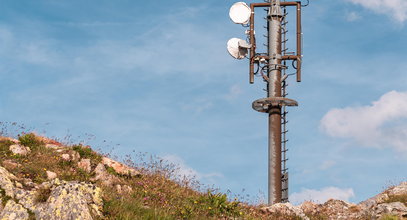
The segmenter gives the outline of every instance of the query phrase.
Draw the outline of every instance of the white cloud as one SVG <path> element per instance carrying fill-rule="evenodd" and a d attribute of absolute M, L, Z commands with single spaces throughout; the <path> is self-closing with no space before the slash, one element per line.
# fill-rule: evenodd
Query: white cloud
<path fill-rule="evenodd" d="M 391 17 L 397 21 L 400 22 L 404 22 L 407 18 L 407 1 L 403 0 L 347 0 L 347 1 L 360 5 L 377 13 L 381 14 L 385 14 Z"/>
<path fill-rule="evenodd" d="M 350 198 L 355 197 L 355 195 L 353 189 L 349 188 L 343 189 L 335 187 L 327 187 L 320 190 L 308 189 L 304 188 L 298 193 L 292 193 L 290 196 L 290 202 L 294 204 L 300 204 L 305 201 L 312 201 L 316 203 L 323 203 L 329 200 L 330 199 L 336 199 L 345 201 L 349 201 Z"/>
<path fill-rule="evenodd" d="M 322 118 L 320 126 L 324 132 L 333 137 L 350 138 L 354 140 L 359 144 L 369 147 L 391 147 L 399 151 L 407 151 L 407 92 L 401 92 L 391 91 L 382 96 L 379 100 L 374 102 L 370 105 L 358 107 L 348 107 L 340 109 L 332 109 Z"/>
<path fill-rule="evenodd" d="M 201 173 L 192 168 L 187 165 L 183 159 L 176 155 L 166 155 L 161 157 L 161 158 L 170 163 L 175 165 L 179 168 L 177 172 L 177 174 L 181 177 L 193 178 L 197 178 L 198 180 L 202 180 L 206 182 L 213 182 L 214 178 L 219 178 L 224 176 L 220 173 L 215 172 L 211 173 Z"/>

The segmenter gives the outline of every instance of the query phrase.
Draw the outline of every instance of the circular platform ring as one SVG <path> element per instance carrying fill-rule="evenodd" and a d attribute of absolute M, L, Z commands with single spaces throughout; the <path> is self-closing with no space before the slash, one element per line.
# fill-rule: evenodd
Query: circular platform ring
<path fill-rule="evenodd" d="M 274 106 L 298 106 L 298 102 L 292 99 L 290 99 L 282 97 L 268 97 L 270 98 L 265 98 L 259 99 L 253 102 L 252 104 L 252 108 L 257 111 L 265 113 L 268 113 L 270 108 Z"/>

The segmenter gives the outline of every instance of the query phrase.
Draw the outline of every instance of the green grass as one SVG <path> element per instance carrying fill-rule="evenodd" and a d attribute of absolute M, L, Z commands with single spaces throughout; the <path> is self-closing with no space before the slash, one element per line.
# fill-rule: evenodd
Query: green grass
<path fill-rule="evenodd" d="M 102 161 L 102 156 L 99 154 L 93 151 L 90 147 L 86 147 L 81 145 L 76 145 L 72 146 L 72 148 L 74 151 L 78 152 L 81 158 L 91 159 L 91 162 L 98 163 Z"/>
<path fill-rule="evenodd" d="M 120 175 L 111 167 L 106 167 L 107 172 L 115 177 L 114 182 L 111 186 L 103 185 L 101 181 L 94 182 L 97 186 L 101 187 L 104 203 L 102 211 L 106 219 L 179 219 L 264 219 L 265 216 L 258 207 L 247 205 L 236 200 L 229 199 L 227 195 L 214 190 L 198 191 L 203 188 L 195 179 L 181 178 L 175 175 L 176 171 L 175 167 L 164 162 L 160 159 L 151 157 L 150 161 L 137 165 L 130 163 L 125 164 L 141 172 L 139 176 L 131 177 L 124 175 Z M 57 173 L 59 179 L 69 181 L 91 182 L 94 172 L 87 172 L 77 167 L 78 160 L 68 161 L 61 158 L 61 154 L 66 153 L 71 155 L 77 152 L 81 158 L 90 159 L 93 168 L 102 161 L 102 155 L 83 145 L 64 146 L 63 152 L 57 152 L 53 149 L 45 147 L 41 139 L 31 134 L 23 134 L 18 138 L 22 145 L 30 147 L 31 151 L 27 156 L 15 156 L 7 149 L 14 143 L 10 141 L 0 141 L 0 161 L 8 160 L 19 165 L 7 169 L 19 178 L 29 178 L 39 184 L 48 181 L 46 171 L 51 171 Z M 35 198 L 37 203 L 46 202 L 51 192 L 49 189 L 39 189 Z M 122 185 L 122 193 L 117 193 L 116 184 Z M 2 194 L 3 202 L 7 201 L 7 197 Z"/>
<path fill-rule="evenodd" d="M 385 203 L 400 202 L 407 206 L 407 194 L 402 194 L 404 195 L 390 195 L 388 199 L 383 202 Z"/>
<path fill-rule="evenodd" d="M 36 135 L 32 133 L 27 133 L 29 134 L 24 134 L 18 137 L 18 139 L 20 142 L 20 144 L 30 148 L 33 152 L 34 151 L 45 146 L 45 145 Z"/>
<path fill-rule="evenodd" d="M 2 205 L 4 207 L 9 200 L 12 199 L 10 196 L 6 195 L 5 190 L 1 188 L 0 189 L 0 193 Z"/>
<path fill-rule="evenodd" d="M 392 215 L 385 215 L 381 217 L 380 220 L 399 220 L 399 217 Z"/>

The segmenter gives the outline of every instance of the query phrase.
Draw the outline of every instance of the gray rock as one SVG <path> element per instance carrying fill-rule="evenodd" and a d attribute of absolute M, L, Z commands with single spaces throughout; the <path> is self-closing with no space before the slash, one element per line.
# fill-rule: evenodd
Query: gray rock
<path fill-rule="evenodd" d="M 78 163 L 78 167 L 83 170 L 85 170 L 85 171 L 90 173 L 91 171 L 91 163 L 90 159 L 81 159 L 80 163 L 79 161 Z"/>
<path fill-rule="evenodd" d="M 56 178 L 57 176 L 58 175 L 54 172 L 50 171 L 46 171 L 47 176 L 48 180 L 51 180 Z"/>
<path fill-rule="evenodd" d="M 33 211 L 36 209 L 36 204 L 35 200 L 37 193 L 36 191 L 29 191 L 22 189 L 18 189 L 15 193 L 15 197 L 18 201 L 19 205 L 20 204 L 27 209 Z"/>
<path fill-rule="evenodd" d="M 18 204 L 11 199 L 8 201 L 7 201 L 6 205 L 0 214 L 0 219 L 11 220 L 25 220 L 29 218 L 29 214 L 28 212 L 22 205 Z"/>
<path fill-rule="evenodd" d="M 99 163 L 95 169 L 94 171 L 95 173 L 95 177 L 90 180 L 93 181 L 101 181 L 102 184 L 106 186 L 112 186 L 114 182 L 118 182 L 118 178 L 112 175 L 107 172 L 105 166 L 101 163 Z"/>
<path fill-rule="evenodd" d="M 71 159 L 70 155 L 68 154 L 63 154 L 62 153 L 61 158 L 66 161 L 70 161 Z"/>
<path fill-rule="evenodd" d="M 378 218 L 379 217 L 385 214 L 389 214 L 393 215 L 402 216 L 407 215 L 407 208 L 403 203 L 399 202 L 395 202 L 391 203 L 386 203 L 380 204 L 376 207 L 374 209 L 375 214 Z"/>
<path fill-rule="evenodd" d="M 113 168 L 118 174 L 131 176 L 135 176 L 140 175 L 140 172 L 132 168 L 121 163 L 106 157 L 103 157 L 102 159 L 102 163 L 107 166 Z"/>
<path fill-rule="evenodd" d="M 50 196 L 46 202 L 42 204 L 37 204 L 35 211 L 34 211 L 37 219 L 57 220 L 64 219 L 71 219 L 92 220 L 92 215 L 102 216 L 101 211 L 103 203 L 101 196 L 101 189 L 91 184 L 72 182 L 64 182 L 63 180 L 61 184 L 53 189 Z"/>
<path fill-rule="evenodd" d="M 1 167 L 0 168 L 0 187 L 4 190 L 6 195 L 11 197 L 14 198 L 14 192 L 15 190 L 14 181 L 18 179 L 12 174 L 8 172 L 5 168 Z"/>
<path fill-rule="evenodd" d="M 13 169 L 21 167 L 21 164 L 14 162 L 11 160 L 4 160 L 3 162 L 3 166 L 9 169 Z"/>
<path fill-rule="evenodd" d="M 279 215 L 287 217 L 287 216 L 294 217 L 299 217 L 304 220 L 308 220 L 310 219 L 306 216 L 301 208 L 291 205 L 293 204 L 287 203 L 278 203 L 269 207 L 265 207 L 261 209 L 263 212 L 271 215 L 275 215 L 279 216 Z"/>
<path fill-rule="evenodd" d="M 29 147 L 26 147 L 18 144 L 14 144 L 9 147 L 9 150 L 13 152 L 12 153 L 19 155 L 27 155 L 31 151 Z"/>

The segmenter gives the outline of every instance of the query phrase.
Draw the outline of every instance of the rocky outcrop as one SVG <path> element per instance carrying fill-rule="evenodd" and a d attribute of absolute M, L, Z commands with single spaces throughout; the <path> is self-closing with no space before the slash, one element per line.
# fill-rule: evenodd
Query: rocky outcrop
<path fill-rule="evenodd" d="M 366 219 L 377 220 L 387 215 L 392 216 L 396 216 L 400 219 L 407 218 L 407 208 L 405 203 L 407 200 L 407 181 L 397 186 L 390 188 L 374 197 L 362 202 L 358 204 L 354 204 L 338 200 L 331 199 L 323 204 L 317 204 L 307 201 L 298 206 L 293 206 L 287 203 L 285 204 L 276 204 L 270 207 L 262 208 L 262 211 L 270 214 L 271 215 L 278 216 L 282 214 L 285 216 L 294 216 L 303 219 L 320 219 L 337 220 L 360 219 Z M 394 201 L 398 199 L 404 201 Z"/>
<path fill-rule="evenodd" d="M 5 168 L 1 167 L 0 168 L 0 187 L 3 191 L 4 189 L 5 196 L 10 196 L 8 197 L 14 198 L 15 187 L 14 182 L 14 181 L 18 179 L 12 174 L 8 172 Z"/>
<path fill-rule="evenodd" d="M 84 183 L 73 181 L 61 181 L 57 179 L 34 186 L 31 190 L 22 188 L 22 184 L 18 182 L 16 177 L 4 168 L 0 166 L 0 186 L 7 197 L 2 199 L 8 199 L 6 204 L 0 215 L 0 219 L 13 219 L 20 220 L 29 218 L 29 213 L 34 213 L 36 219 L 58 220 L 63 219 L 76 219 L 91 220 L 93 216 L 102 216 L 102 206 L 103 206 L 101 189 L 95 185 L 90 183 Z M 46 201 L 39 201 L 39 197 Z"/>
<path fill-rule="evenodd" d="M 302 209 L 298 207 L 294 206 L 289 203 L 279 203 L 269 207 L 265 207 L 261 209 L 266 214 L 278 217 L 298 217 L 304 220 L 310 220 L 304 213 Z"/>
<path fill-rule="evenodd" d="M 8 200 L 4 208 L 0 214 L 0 219 L 15 220 L 24 220 L 29 219 L 29 214 L 27 210 L 21 205 L 17 203 L 12 200 Z"/>
<path fill-rule="evenodd" d="M 17 144 L 13 144 L 15 145 L 11 145 L 9 148 L 12 153 L 18 155 L 25 155 L 29 154 L 31 150 L 29 149 L 31 148 L 27 147 Z"/>
<path fill-rule="evenodd" d="M 149 199 L 148 190 L 149 185 L 142 182 L 138 183 L 140 187 L 134 185 L 133 179 L 140 181 L 140 172 L 132 167 L 93 152 L 89 147 L 80 145 L 72 147 L 66 146 L 56 141 L 42 137 L 37 137 L 41 147 L 30 145 L 31 149 L 15 139 L 0 137 L 0 141 L 3 144 L 0 170 L 0 220 L 7 219 L 42 219 L 46 220 L 73 219 L 83 220 L 100 219 L 107 219 L 110 211 L 102 210 L 103 204 L 101 187 L 106 190 L 105 196 L 115 192 L 114 198 L 120 199 L 127 195 L 137 195 L 141 191 L 143 200 Z M 397 186 L 391 188 L 376 196 L 358 204 L 353 204 L 338 200 L 330 200 L 323 204 L 315 204 L 311 202 L 305 202 L 297 207 L 287 203 L 275 205 L 254 210 L 269 219 L 325 219 L 330 220 L 367 219 L 378 220 L 387 215 L 396 216 L 400 219 L 407 218 L 407 181 Z M 58 178 L 69 180 L 75 179 L 80 181 L 63 181 Z M 30 142 L 20 140 L 28 145 Z M 144 207 L 149 208 L 146 204 Z"/>
<path fill-rule="evenodd" d="M 92 184 L 74 182 L 64 182 L 54 181 L 53 183 L 51 192 L 49 197 L 45 203 L 38 204 L 33 211 L 37 219 L 47 219 L 51 220 L 68 219 L 76 219 L 91 220 L 92 216 L 102 216 L 101 212 L 103 203 L 101 197 L 101 189 Z"/>
<path fill-rule="evenodd" d="M 123 164 L 109 158 L 105 157 L 102 158 L 102 163 L 107 166 L 113 168 L 115 171 L 116 172 L 121 175 L 136 176 L 140 174 L 138 171 Z"/>

